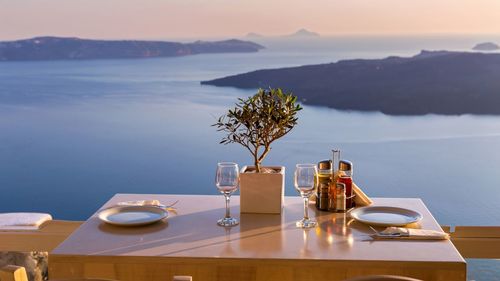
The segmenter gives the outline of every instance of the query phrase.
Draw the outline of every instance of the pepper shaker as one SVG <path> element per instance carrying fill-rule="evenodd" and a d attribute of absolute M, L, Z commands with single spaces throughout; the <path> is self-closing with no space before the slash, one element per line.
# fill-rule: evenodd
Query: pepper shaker
<path fill-rule="evenodd" d="M 339 163 L 339 175 L 338 182 L 341 183 L 345 184 L 346 205 L 347 209 L 354 207 L 353 204 L 353 191 L 352 187 L 353 163 L 349 161 L 345 160 L 340 160 Z"/>

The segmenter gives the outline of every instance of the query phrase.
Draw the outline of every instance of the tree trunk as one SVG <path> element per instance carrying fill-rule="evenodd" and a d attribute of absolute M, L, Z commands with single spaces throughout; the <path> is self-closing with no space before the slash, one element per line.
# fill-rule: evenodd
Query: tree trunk
<path fill-rule="evenodd" d="M 256 173 L 260 173 L 261 171 L 261 162 L 259 158 L 258 151 L 259 153 L 259 146 L 257 145 L 253 154 L 254 160 L 254 164 L 256 171 Z"/>
<path fill-rule="evenodd" d="M 261 163 L 256 159 L 255 158 L 254 164 L 256 171 L 256 173 L 260 173 L 261 171 Z"/>

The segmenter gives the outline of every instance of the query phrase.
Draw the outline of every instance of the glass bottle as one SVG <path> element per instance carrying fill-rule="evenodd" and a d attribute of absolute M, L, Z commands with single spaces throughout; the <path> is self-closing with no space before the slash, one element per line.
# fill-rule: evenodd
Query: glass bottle
<path fill-rule="evenodd" d="M 340 155 L 341 153 L 340 149 L 333 149 L 332 152 L 332 179 L 330 187 L 329 196 L 329 207 L 328 207 L 330 211 L 337 211 L 336 204 L 336 184 L 338 180 L 338 164 L 340 159 Z"/>
<path fill-rule="evenodd" d="M 318 168 L 318 183 L 317 194 L 316 205 L 317 209 L 321 210 L 326 211 L 328 210 L 329 202 L 329 195 L 332 178 L 332 160 L 322 160 L 317 164 Z"/>
<path fill-rule="evenodd" d="M 338 182 L 341 183 L 345 184 L 346 206 L 347 209 L 354 207 L 353 204 L 354 200 L 353 199 L 352 180 L 353 170 L 353 163 L 349 161 L 345 160 L 340 160 L 339 163 L 339 173 Z"/>
<path fill-rule="evenodd" d="M 332 152 L 332 159 L 333 173 L 333 177 L 332 181 L 334 186 L 337 181 L 338 175 L 338 170 L 341 154 L 341 153 L 340 149 L 333 149 Z"/>
<path fill-rule="evenodd" d="M 341 212 L 346 212 L 347 208 L 348 209 L 346 205 L 347 200 L 346 197 L 346 185 L 343 183 L 337 183 L 336 186 L 336 192 L 335 201 L 336 211 Z"/>

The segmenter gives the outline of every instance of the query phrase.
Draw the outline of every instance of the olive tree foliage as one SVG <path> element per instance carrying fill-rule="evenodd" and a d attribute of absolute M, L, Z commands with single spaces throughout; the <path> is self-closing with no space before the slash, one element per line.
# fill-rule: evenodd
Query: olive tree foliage
<path fill-rule="evenodd" d="M 229 110 L 226 114 L 219 117 L 217 122 L 211 126 L 216 126 L 217 130 L 223 132 L 227 135 L 219 142 L 222 144 L 237 143 L 242 145 L 252 154 L 256 171 L 259 174 L 262 170 L 261 163 L 271 150 L 271 144 L 276 140 L 284 136 L 292 130 L 297 123 L 297 114 L 302 108 L 297 102 L 297 97 L 290 93 L 285 93 L 279 88 L 275 89 L 272 88 L 268 89 L 259 89 L 255 95 L 246 99 L 239 98 L 234 108 Z"/>

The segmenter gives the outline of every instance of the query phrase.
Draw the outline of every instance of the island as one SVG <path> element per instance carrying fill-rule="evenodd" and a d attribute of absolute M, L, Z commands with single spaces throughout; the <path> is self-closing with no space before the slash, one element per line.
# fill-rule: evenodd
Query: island
<path fill-rule="evenodd" d="M 169 57 L 211 53 L 230 53 L 257 52 L 265 47 L 252 42 L 234 39 L 222 41 L 198 41 L 191 43 L 184 43 L 161 41 L 117 40 L 95 40 L 75 38 L 51 37 L 38 37 L 34 38 L 14 41 L 8 41 L 0 42 L 0 61 L 52 60 L 72 60 L 95 59 L 119 59 L 138 58 Z"/>
<path fill-rule="evenodd" d="M 483 43 L 480 43 L 474 46 L 473 49 L 473 50 L 480 51 L 493 51 L 500 50 L 500 46 L 492 42 L 487 42 Z"/>
<path fill-rule="evenodd" d="M 286 37 L 299 38 L 315 38 L 320 37 L 320 34 L 308 30 L 304 28 L 302 28 L 292 34 L 286 35 Z"/>
<path fill-rule="evenodd" d="M 290 34 L 289 34 L 274 36 L 265 36 L 261 34 L 253 32 L 249 32 L 244 38 L 256 40 L 263 39 L 312 39 L 319 38 L 322 36 L 318 33 L 314 32 L 308 30 L 304 28 L 302 28 Z"/>
<path fill-rule="evenodd" d="M 332 63 L 275 69 L 259 70 L 247 73 L 201 82 L 205 85 L 225 86 L 247 89 L 277 87 L 295 93 L 304 104 L 324 106 L 342 110 L 376 111 L 391 115 L 413 115 L 436 114 L 452 115 L 469 114 L 500 114 L 500 54 L 465 52 L 433 51 L 424 51 L 412 57 L 389 57 L 382 59 L 363 59 L 345 60 Z"/>

